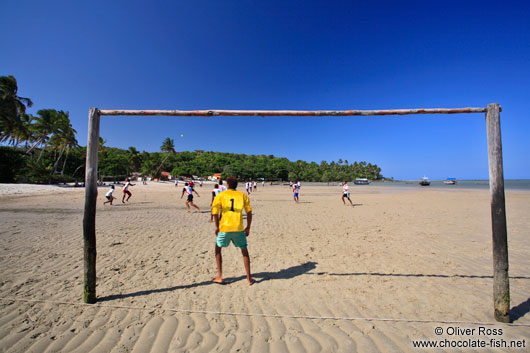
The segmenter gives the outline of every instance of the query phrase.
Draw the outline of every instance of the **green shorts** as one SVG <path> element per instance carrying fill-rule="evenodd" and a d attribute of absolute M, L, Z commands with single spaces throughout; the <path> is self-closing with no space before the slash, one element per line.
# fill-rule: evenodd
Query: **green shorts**
<path fill-rule="evenodd" d="M 220 247 L 228 247 L 231 240 L 235 246 L 242 249 L 247 247 L 246 235 L 244 231 L 238 232 L 219 232 L 217 236 L 216 244 Z"/>

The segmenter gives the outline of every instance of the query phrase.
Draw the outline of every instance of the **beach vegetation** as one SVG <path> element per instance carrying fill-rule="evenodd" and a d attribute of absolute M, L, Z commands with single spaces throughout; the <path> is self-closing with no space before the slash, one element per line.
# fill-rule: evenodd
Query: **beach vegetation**
<path fill-rule="evenodd" d="M 333 161 L 329 163 L 324 161 L 320 163 L 301 161 L 290 161 L 286 158 L 261 155 L 250 155 L 209 151 L 205 152 L 195 152 L 187 151 L 171 153 L 138 151 L 135 147 L 123 149 L 106 146 L 100 150 L 98 158 L 98 180 L 120 180 L 134 173 L 159 179 L 163 170 L 176 177 L 209 176 L 220 172 L 222 177 L 236 176 L 242 180 L 256 180 L 260 179 L 271 180 L 297 180 L 315 182 L 330 182 L 355 179 L 361 177 L 376 180 L 382 179 L 381 168 L 374 164 L 368 163 L 339 164 Z M 3 146 L 2 151 L 2 161 L 14 160 L 18 163 L 9 163 L 14 167 L 9 171 L 5 170 L 6 175 L 1 180 L 15 180 L 27 182 L 51 183 L 84 180 L 86 147 L 51 136 L 46 143 L 27 152 L 23 146 Z"/>
<path fill-rule="evenodd" d="M 316 182 L 328 182 L 350 180 L 361 177 L 373 180 L 382 179 L 381 169 L 376 165 L 362 161 L 349 164 L 347 160 L 312 162 L 300 160 L 294 161 L 272 155 L 252 155 L 207 151 L 176 151 L 174 139 L 168 137 L 163 140 L 159 152 L 139 152 L 133 145 L 126 150 L 107 146 L 107 140 L 99 136 L 98 180 L 122 180 L 131 174 L 160 178 L 162 172 L 169 172 L 174 177 L 209 176 L 220 172 L 223 179 L 234 175 L 242 180 L 298 180 Z M 72 126 L 68 112 L 54 109 L 40 109 L 35 116 L 26 113 L 26 108 L 33 105 L 31 99 L 18 96 L 17 80 L 12 76 L 1 76 L 0 81 L 0 143 L 6 144 L 0 151 L 0 158 L 3 167 L 0 171 L 0 182 L 14 182 L 59 183 L 84 180 L 85 170 L 86 147 L 79 145 L 76 136 L 77 132 Z"/>
<path fill-rule="evenodd" d="M 31 107 L 33 103 L 31 99 L 18 96 L 18 87 L 16 77 L 9 75 L 11 76 L 0 76 L 0 142 L 5 142 L 7 141 L 13 145 L 20 142 L 23 139 L 25 130 L 25 121 L 29 118 L 26 113 L 26 107 Z"/>

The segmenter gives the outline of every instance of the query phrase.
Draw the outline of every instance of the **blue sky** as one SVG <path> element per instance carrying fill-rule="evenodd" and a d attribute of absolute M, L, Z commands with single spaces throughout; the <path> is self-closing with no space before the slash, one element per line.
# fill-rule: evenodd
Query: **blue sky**
<path fill-rule="evenodd" d="M 313 110 L 486 107 L 488 103 L 499 102 L 503 108 L 501 115 L 505 179 L 530 178 L 530 118 L 527 106 L 530 102 L 530 1 L 311 1 L 45 1 L 3 0 L 0 4 L 3 51 L 0 55 L 0 75 L 14 75 L 18 80 L 19 94 L 35 101 L 31 113 L 47 108 L 69 111 L 80 145 L 86 145 L 88 108 L 113 109 L 278 109 Z M 381 166 L 384 176 L 405 179 L 456 177 L 462 179 L 489 177 L 484 114 L 373 117 L 224 117 L 210 118 L 130 117 L 102 117 L 101 134 L 109 146 L 158 152 L 164 137 L 174 138 L 177 150 L 209 150 L 238 153 L 275 155 L 293 160 L 319 161 L 328 160 L 367 161 Z"/>

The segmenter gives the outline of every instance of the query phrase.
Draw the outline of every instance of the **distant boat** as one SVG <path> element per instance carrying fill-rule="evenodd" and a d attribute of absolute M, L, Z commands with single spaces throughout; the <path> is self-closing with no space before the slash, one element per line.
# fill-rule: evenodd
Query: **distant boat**
<path fill-rule="evenodd" d="M 444 180 L 444 184 L 449 185 L 454 185 L 458 182 L 456 182 L 456 178 L 446 178 L 448 179 Z"/>
<path fill-rule="evenodd" d="M 354 184 L 359 185 L 368 185 L 372 182 L 370 181 L 366 178 L 357 178 L 354 182 Z"/>
<path fill-rule="evenodd" d="M 421 177 L 419 184 L 422 186 L 428 186 L 430 185 L 430 181 L 425 175 L 422 179 Z"/>

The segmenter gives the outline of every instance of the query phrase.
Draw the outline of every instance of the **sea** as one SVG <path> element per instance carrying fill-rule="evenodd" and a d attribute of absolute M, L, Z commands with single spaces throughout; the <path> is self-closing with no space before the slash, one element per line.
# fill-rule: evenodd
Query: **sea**
<path fill-rule="evenodd" d="M 489 189 L 489 180 L 457 180 L 457 183 L 453 185 L 448 185 L 444 184 L 444 180 L 430 180 L 430 186 L 423 186 L 419 185 L 419 180 L 401 180 L 399 181 L 376 181 L 371 183 L 372 186 L 393 187 L 420 188 L 433 188 L 456 189 Z M 505 179 L 504 184 L 506 190 L 530 190 L 530 179 Z M 335 186 L 339 183 L 315 183 L 307 182 L 302 185 L 326 185 Z M 362 187 L 366 185 L 354 185 L 353 182 L 349 182 L 350 187 Z"/>
<path fill-rule="evenodd" d="M 378 182 L 373 183 L 373 185 L 392 186 L 389 184 L 395 184 L 393 186 L 426 188 L 427 187 L 459 189 L 489 189 L 489 180 L 457 180 L 457 183 L 453 185 L 448 185 L 444 184 L 444 180 L 430 180 L 430 186 L 423 186 L 419 185 L 419 180 L 410 180 L 408 181 Z M 504 179 L 504 185 L 505 189 L 516 190 L 530 190 L 530 179 Z"/>

